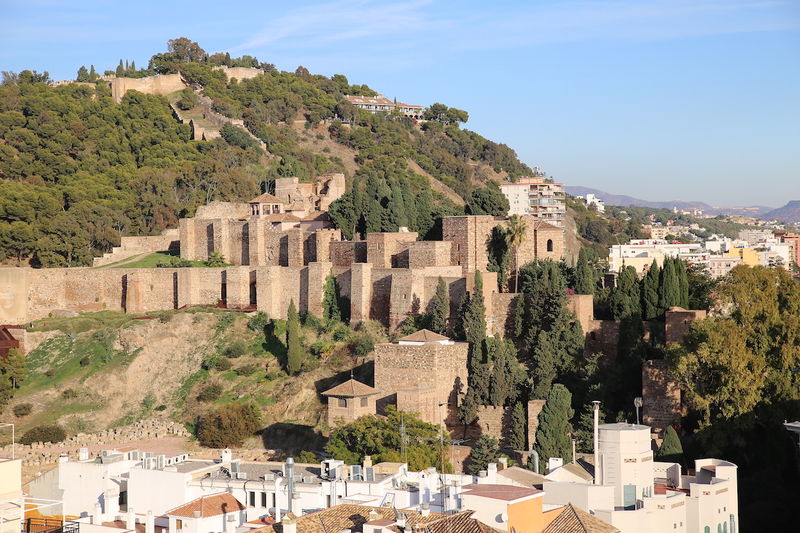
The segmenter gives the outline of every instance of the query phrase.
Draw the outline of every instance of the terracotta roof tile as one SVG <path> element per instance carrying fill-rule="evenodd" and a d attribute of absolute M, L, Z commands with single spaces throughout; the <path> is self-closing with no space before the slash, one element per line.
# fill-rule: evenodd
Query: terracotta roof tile
<path fill-rule="evenodd" d="M 386 520 L 394 523 L 398 518 L 398 513 L 402 512 L 406 518 L 406 530 L 415 525 L 424 525 L 428 533 L 497 533 L 494 529 L 471 518 L 472 511 L 466 511 L 452 515 L 446 515 L 434 513 L 424 516 L 418 511 L 408 510 L 396 510 L 391 508 L 363 506 L 351 504 L 341 504 L 333 507 L 303 515 L 295 519 L 297 533 L 328 533 L 339 532 L 345 529 L 360 530 L 364 524 L 370 521 L 370 512 L 374 511 L 378 516 L 377 520 Z M 255 529 L 250 533 L 283 533 L 282 525 L 279 523 L 262 528 Z M 389 526 L 390 529 L 399 533 L 400 529 L 395 526 Z"/>
<path fill-rule="evenodd" d="M 273 195 L 266 193 L 256 197 L 249 201 L 249 203 L 284 203 L 281 199 Z"/>
<path fill-rule="evenodd" d="M 548 480 L 542 475 L 526 469 L 516 466 L 512 466 L 498 472 L 498 476 L 505 478 L 509 480 L 532 488 L 535 485 L 541 485 Z"/>
<path fill-rule="evenodd" d="M 236 498 L 229 493 L 220 493 L 220 494 L 209 496 L 204 496 L 168 511 L 164 514 L 170 515 L 188 517 L 194 517 L 194 511 L 200 511 L 200 517 L 211 517 L 246 509 Z"/>
<path fill-rule="evenodd" d="M 422 329 L 399 339 L 399 341 L 418 342 L 432 342 L 445 341 L 450 339 L 445 336 L 438 334 L 426 329 Z"/>
<path fill-rule="evenodd" d="M 471 484 L 463 487 L 463 494 L 466 496 L 476 496 L 507 501 L 511 501 L 526 497 L 544 493 L 541 490 L 530 488 L 499 484 Z"/>
<path fill-rule="evenodd" d="M 355 380 L 351 378 L 351 379 L 332 388 L 322 393 L 323 395 L 332 396 L 358 397 L 359 396 L 369 396 L 378 393 L 377 389 Z"/>
<path fill-rule="evenodd" d="M 542 533 L 618 533 L 619 529 L 578 508 L 574 507 L 572 504 L 568 504 L 558 516 L 548 525 L 543 529 Z"/>

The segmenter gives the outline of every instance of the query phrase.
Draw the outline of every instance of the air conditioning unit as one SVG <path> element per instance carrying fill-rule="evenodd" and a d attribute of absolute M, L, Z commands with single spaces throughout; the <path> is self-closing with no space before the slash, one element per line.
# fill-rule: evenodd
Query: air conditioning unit
<path fill-rule="evenodd" d="M 248 473 L 244 472 L 239 471 L 241 472 L 236 472 L 236 479 L 238 479 L 242 480 L 247 479 L 247 474 Z"/>

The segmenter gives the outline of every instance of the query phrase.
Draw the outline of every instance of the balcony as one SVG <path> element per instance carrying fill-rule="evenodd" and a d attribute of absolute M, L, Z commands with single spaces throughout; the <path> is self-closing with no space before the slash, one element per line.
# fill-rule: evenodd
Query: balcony
<path fill-rule="evenodd" d="M 27 518 L 22 522 L 21 533 L 79 533 L 80 527 L 78 522 L 68 520 L 64 521 L 56 519 L 46 518 Z"/>

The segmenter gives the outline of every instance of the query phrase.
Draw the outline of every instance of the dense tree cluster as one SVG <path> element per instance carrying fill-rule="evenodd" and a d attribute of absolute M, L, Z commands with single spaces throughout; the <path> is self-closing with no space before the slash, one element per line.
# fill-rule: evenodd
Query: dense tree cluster
<path fill-rule="evenodd" d="M 350 423 L 337 427 L 332 433 L 325 448 L 335 458 L 343 461 L 347 464 L 359 464 L 365 455 L 370 455 L 375 462 L 407 462 L 411 470 L 418 471 L 430 467 L 435 467 L 440 471 L 450 472 L 452 468 L 446 458 L 446 448 L 449 444 L 440 427 L 422 421 L 413 413 L 399 412 L 390 406 L 387 410 L 385 418 L 372 415 L 364 416 Z"/>
<path fill-rule="evenodd" d="M 217 407 L 200 417 L 197 422 L 197 437 L 202 446 L 213 448 L 240 447 L 244 441 L 262 428 L 263 424 L 260 409 L 251 403 L 239 403 L 236 402 Z"/>

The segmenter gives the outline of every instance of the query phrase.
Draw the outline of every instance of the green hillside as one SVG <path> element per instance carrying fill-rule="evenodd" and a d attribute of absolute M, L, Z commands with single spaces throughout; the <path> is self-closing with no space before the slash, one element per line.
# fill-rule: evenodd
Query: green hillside
<path fill-rule="evenodd" d="M 249 57 L 234 59 L 218 55 L 208 56 L 193 42 L 188 51 L 171 41 L 169 52 L 154 55 L 147 70 L 124 69 L 118 73 L 133 77 L 179 71 L 200 95 L 210 98 L 216 111 L 231 118 L 241 118 L 249 131 L 266 143 L 268 154 L 248 137 L 230 132 L 211 142 L 190 140 L 190 128 L 174 119 L 168 98 L 129 91 L 118 105 L 113 101 L 106 83 L 83 71 L 78 74 L 83 83 L 54 86 L 45 83 L 47 76 L 28 71 L 5 74 L 0 91 L 0 262 L 26 263 L 45 267 L 86 265 L 119 242 L 121 235 L 150 235 L 177 224 L 178 218 L 192 215 L 197 207 L 213 200 L 242 201 L 257 195 L 272 178 L 295 175 L 306 181 L 326 172 L 345 172 L 359 199 L 338 208 L 336 220 L 349 237 L 355 226 L 359 231 L 390 230 L 402 224 L 434 237 L 437 218 L 463 212 L 462 204 L 445 198 L 430 182 L 430 175 L 466 200 L 490 178 L 517 177 L 530 172 L 511 149 L 458 126 L 469 117 L 464 111 L 437 104 L 430 106 L 430 120 L 421 126 L 399 115 L 372 115 L 355 108 L 344 99 L 344 94 L 375 94 L 367 85 L 350 85 L 345 75 L 315 76 L 301 66 L 294 72 L 283 72 Z M 253 79 L 229 82 L 213 65 L 255 65 L 265 73 Z M 349 164 L 327 147 L 316 151 L 311 132 L 319 140 L 328 140 L 353 156 L 355 164 Z M 392 209 L 393 216 L 376 224 L 369 207 Z M 408 195 L 419 195 L 422 200 L 414 207 Z"/>

